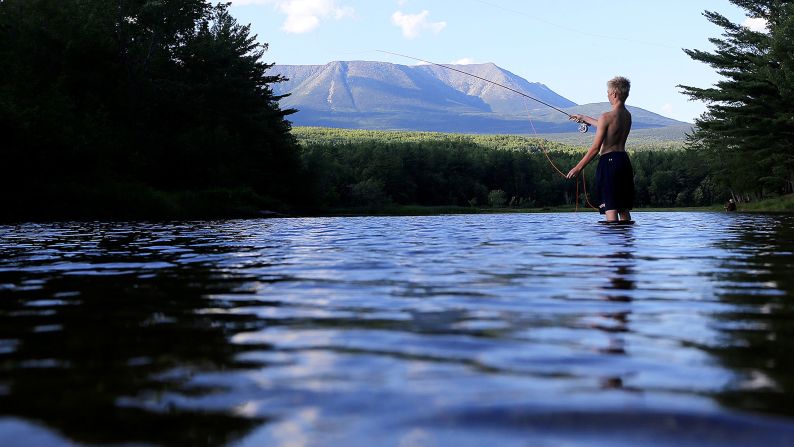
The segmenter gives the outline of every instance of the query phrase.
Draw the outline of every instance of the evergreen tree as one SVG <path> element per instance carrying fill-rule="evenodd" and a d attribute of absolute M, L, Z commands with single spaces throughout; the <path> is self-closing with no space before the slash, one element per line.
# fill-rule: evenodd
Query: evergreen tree
<path fill-rule="evenodd" d="M 794 41 L 794 2 L 785 0 L 730 0 L 746 11 L 749 17 L 763 20 L 767 25 L 766 31 L 756 31 L 732 22 L 719 13 L 707 11 L 703 14 L 708 20 L 724 29 L 722 37 L 709 39 L 716 47 L 716 51 L 684 50 L 690 57 L 716 69 L 723 79 L 711 88 L 680 86 L 685 94 L 708 103 L 708 111 L 696 121 L 697 128 L 689 140 L 690 145 L 712 152 L 719 178 L 738 196 L 753 194 L 761 198 L 767 192 L 790 193 L 794 187 Z"/>
<path fill-rule="evenodd" d="M 299 150 L 285 118 L 292 110 L 281 110 L 270 85 L 283 79 L 266 73 L 273 65 L 262 61 L 268 45 L 257 43 L 248 26 L 241 25 L 228 13 L 228 4 L 214 4 L 205 0 L 0 0 L 0 64 L 3 68 L 3 81 L 0 85 L 0 132 L 5 142 L 0 147 L 0 199 L 3 213 L 28 217 L 32 209 L 41 217 L 70 214 L 76 218 L 112 207 L 129 210 L 124 197 L 146 202 L 141 193 L 171 196 L 188 192 L 243 191 L 268 206 L 263 197 L 283 202 L 294 200 L 291 185 L 300 169 Z M 97 196 L 102 196 L 107 203 L 98 203 Z"/>

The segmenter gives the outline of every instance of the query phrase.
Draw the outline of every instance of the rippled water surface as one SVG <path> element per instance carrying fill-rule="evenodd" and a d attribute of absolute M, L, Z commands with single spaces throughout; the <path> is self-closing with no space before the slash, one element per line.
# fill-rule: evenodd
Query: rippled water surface
<path fill-rule="evenodd" d="M 167 223 L 71 223 L 0 226 L 0 445 L 84 445 L 88 444 L 285 446 L 703 446 L 794 446 L 794 216 L 705 213 L 635 213 L 635 226 L 614 227 L 596 223 L 594 213 L 402 217 L 282 219 Z"/>

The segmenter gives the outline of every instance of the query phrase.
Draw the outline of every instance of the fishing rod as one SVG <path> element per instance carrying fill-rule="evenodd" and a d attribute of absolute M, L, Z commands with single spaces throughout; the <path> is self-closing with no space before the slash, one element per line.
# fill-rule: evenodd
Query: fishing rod
<path fill-rule="evenodd" d="M 450 70 L 473 77 L 508 90 L 558 111 L 579 123 L 579 132 L 584 133 L 588 131 L 590 125 L 585 122 L 576 119 L 570 114 L 552 105 L 531 96 L 523 92 L 504 85 L 499 83 L 459 69 L 445 65 L 436 63 L 422 59 L 397 53 L 381 50 L 374 50 L 379 52 L 410 59 L 441 67 Z M 567 177 L 554 163 L 544 148 L 543 152 L 553 168 L 563 177 Z M 584 195 L 587 205 L 594 209 L 598 209 L 589 202 L 586 187 L 586 181 L 584 177 L 584 172 L 582 172 L 582 178 L 584 190 Z M 576 202 L 578 211 L 579 193 L 578 178 L 577 183 Z"/>
<path fill-rule="evenodd" d="M 450 66 L 441 64 L 402 54 L 381 50 L 375 50 L 382 53 L 383 53 L 406 58 L 422 62 L 447 69 L 453 71 L 473 77 L 508 90 L 558 111 L 566 115 L 570 119 L 572 119 L 579 123 L 579 132 L 586 133 L 589 129 L 590 125 L 585 122 L 574 118 L 574 116 L 548 103 L 531 96 L 523 92 L 494 81 L 476 75 Z"/>

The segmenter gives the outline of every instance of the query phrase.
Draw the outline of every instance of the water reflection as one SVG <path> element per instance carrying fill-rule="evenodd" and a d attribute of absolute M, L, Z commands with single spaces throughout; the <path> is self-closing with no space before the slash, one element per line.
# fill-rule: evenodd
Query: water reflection
<path fill-rule="evenodd" d="M 624 334 L 630 331 L 629 327 L 632 311 L 631 306 L 632 298 L 631 291 L 637 288 L 634 279 L 636 266 L 634 255 L 635 248 L 633 231 L 632 227 L 620 227 L 618 228 L 609 228 L 608 231 L 614 231 L 618 237 L 613 241 L 615 252 L 606 256 L 612 271 L 607 271 L 608 283 L 602 288 L 605 300 L 624 304 L 619 310 L 601 314 L 603 322 L 595 327 L 607 334 L 607 346 L 598 349 L 601 353 L 613 355 L 626 355 L 626 340 Z M 620 375 L 601 377 L 600 382 L 603 389 L 625 389 L 624 378 Z"/>
<path fill-rule="evenodd" d="M 719 314 L 715 323 L 723 334 L 718 345 L 707 348 L 735 373 L 735 377 L 717 397 L 726 405 L 742 409 L 794 416 L 794 356 L 794 302 L 794 257 L 791 251 L 794 240 L 794 219 L 788 217 L 779 219 L 767 218 L 752 222 L 737 220 L 732 228 L 737 236 L 722 243 L 720 247 L 730 254 L 722 264 L 723 270 L 716 275 L 725 286 L 719 292 L 719 299 L 731 305 L 730 310 Z"/>
<path fill-rule="evenodd" d="M 138 442 L 171 445 L 223 445 L 267 421 L 264 417 L 242 417 L 224 409 L 175 407 L 158 403 L 163 392 L 199 397 L 223 392 L 222 386 L 197 386 L 189 380 L 195 373 L 261 367 L 261 362 L 237 359 L 246 349 L 268 350 L 266 345 L 244 347 L 229 343 L 229 338 L 241 330 L 262 327 L 257 318 L 230 314 L 209 316 L 197 311 L 206 307 L 211 293 L 231 293 L 245 284 L 245 279 L 222 273 L 203 263 L 177 265 L 179 257 L 187 251 L 141 232 L 75 231 L 44 233 L 41 238 L 18 244 L 3 244 L 0 268 L 0 414 L 41 422 L 75 441 L 100 444 Z"/>
<path fill-rule="evenodd" d="M 794 445 L 792 414 L 792 307 L 792 217 L 732 216 L 704 213 L 681 215 L 642 213 L 634 227 L 605 227 L 580 214 L 301 219 L 146 224 L 61 224 L 0 227 L 0 413 L 24 421 L 39 421 L 77 443 L 130 443 L 184 445 L 456 445 L 636 445 L 637 438 L 654 447 L 688 445 Z M 0 417 L 0 442 L 11 433 Z"/>

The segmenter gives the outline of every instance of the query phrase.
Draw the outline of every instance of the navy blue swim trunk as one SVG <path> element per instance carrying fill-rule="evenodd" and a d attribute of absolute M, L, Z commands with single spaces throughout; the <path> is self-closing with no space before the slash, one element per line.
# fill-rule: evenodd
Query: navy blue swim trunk
<path fill-rule="evenodd" d="M 596 172 L 596 189 L 598 194 L 599 208 L 600 213 L 604 215 L 607 210 L 627 211 L 633 208 L 634 192 L 633 170 L 627 153 L 623 151 L 606 153 L 600 157 Z"/>

